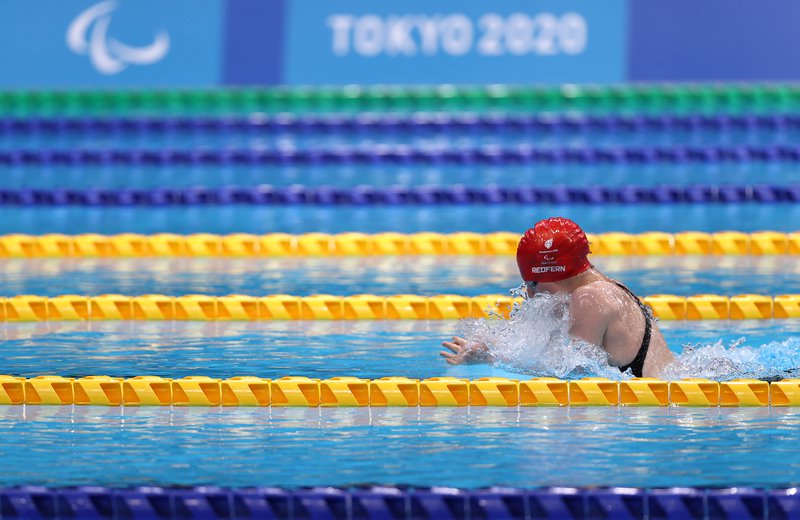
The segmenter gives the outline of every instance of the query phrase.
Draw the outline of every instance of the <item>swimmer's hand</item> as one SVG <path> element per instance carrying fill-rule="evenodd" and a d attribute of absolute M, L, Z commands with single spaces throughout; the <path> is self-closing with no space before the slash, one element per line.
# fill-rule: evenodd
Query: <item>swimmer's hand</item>
<path fill-rule="evenodd" d="M 492 357 L 486 344 L 482 342 L 469 341 L 460 337 L 453 337 L 453 341 L 446 341 L 441 344 L 450 351 L 441 351 L 440 354 L 450 365 L 487 363 L 491 361 Z"/>

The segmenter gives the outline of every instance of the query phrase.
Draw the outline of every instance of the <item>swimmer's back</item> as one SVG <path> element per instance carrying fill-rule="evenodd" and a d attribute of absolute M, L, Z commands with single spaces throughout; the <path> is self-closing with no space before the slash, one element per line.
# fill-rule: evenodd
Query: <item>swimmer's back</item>
<path fill-rule="evenodd" d="M 611 365 L 622 367 L 631 364 L 637 357 L 641 350 L 646 349 L 646 355 L 642 368 L 642 376 L 647 377 L 658 377 L 664 366 L 674 359 L 655 320 L 650 319 L 650 336 L 648 344 L 644 346 L 647 319 L 636 297 L 614 281 L 604 276 L 602 278 L 577 288 L 572 295 L 573 301 L 578 300 L 583 304 L 571 307 L 599 313 L 606 322 L 605 333 L 597 342 L 607 351 Z M 586 318 L 572 315 L 573 320 Z"/>

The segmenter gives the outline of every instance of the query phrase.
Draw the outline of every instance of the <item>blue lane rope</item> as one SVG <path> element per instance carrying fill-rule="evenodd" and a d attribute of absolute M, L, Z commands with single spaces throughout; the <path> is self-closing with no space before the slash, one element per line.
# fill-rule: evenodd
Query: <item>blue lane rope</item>
<path fill-rule="evenodd" d="M 224 488 L 211 486 L 179 488 L 165 488 L 154 486 L 117 489 L 93 486 L 62 488 L 22 486 L 13 488 L 0 488 L 0 499 L 4 518 L 104 518 L 109 520 L 147 518 L 176 519 L 182 518 L 223 519 L 250 518 L 313 518 L 346 519 L 361 518 L 409 520 L 419 518 L 435 518 L 440 520 L 471 519 L 561 518 L 565 520 L 595 518 L 624 519 L 653 518 L 666 520 L 692 518 L 729 518 L 734 519 L 795 518 L 800 506 L 800 496 L 795 489 L 762 489 L 743 487 L 715 489 L 693 488 L 644 489 L 636 488 L 552 488 L 526 489 L 502 487 L 478 489 L 462 489 L 447 487 L 417 488 L 386 486 L 340 488 L 328 487 L 285 489 L 276 487 Z"/>
<path fill-rule="evenodd" d="M 684 131 L 695 132 L 800 130 L 800 115 L 792 114 L 748 115 L 604 115 L 600 116 L 539 114 L 445 113 L 421 112 L 408 115 L 377 113 L 365 113 L 354 115 L 279 114 L 275 115 L 258 114 L 247 117 L 161 117 L 141 118 L 127 117 L 105 118 L 0 118 L 0 135 L 39 134 L 67 135 L 102 134 L 222 133 L 231 132 L 288 132 L 311 133 L 324 132 L 347 133 L 370 132 L 422 132 L 437 131 L 448 132 L 462 130 L 478 131 L 555 132 L 665 132 Z"/>
<path fill-rule="evenodd" d="M 489 146 L 473 148 L 422 149 L 405 146 L 378 146 L 367 148 L 352 148 L 348 147 L 300 150 L 257 149 L 225 150 L 142 150 L 120 149 L 96 150 L 0 150 L 0 165 L 13 166 L 123 166 L 176 166 L 183 165 L 210 166 L 231 165 L 252 166 L 275 165 L 345 165 L 350 164 L 373 165 L 477 165 L 554 164 L 648 164 L 659 163 L 678 164 L 691 163 L 800 162 L 800 146 L 780 145 L 750 146 L 634 147 L 608 148 L 538 148 L 530 146 L 503 147 Z"/>
<path fill-rule="evenodd" d="M 638 186 L 630 185 L 614 187 L 596 186 L 501 187 L 495 186 L 469 187 L 458 185 L 441 187 L 437 186 L 345 187 L 315 186 L 280 186 L 263 185 L 252 187 L 213 187 L 126 189 L 0 189 L 0 205 L 25 206 L 173 206 L 222 205 L 242 204 L 259 205 L 368 205 L 517 204 L 620 204 L 733 203 L 800 203 L 800 185 L 784 186 L 765 185 L 679 186 Z"/>

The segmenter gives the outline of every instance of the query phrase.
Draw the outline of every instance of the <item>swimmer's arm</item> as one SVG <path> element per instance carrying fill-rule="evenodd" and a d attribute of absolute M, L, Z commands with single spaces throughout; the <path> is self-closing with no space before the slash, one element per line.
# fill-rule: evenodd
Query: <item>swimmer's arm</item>
<path fill-rule="evenodd" d="M 460 337 L 454 336 L 452 340 L 443 342 L 442 345 L 449 350 L 441 351 L 440 354 L 450 365 L 468 364 L 489 363 L 493 361 L 492 356 L 487 345 L 483 342 L 477 341 L 470 341 Z"/>
<path fill-rule="evenodd" d="M 593 345 L 602 346 L 604 337 L 610 321 L 610 307 L 604 299 L 593 292 L 577 290 L 573 295 L 570 302 L 570 324 L 569 333 L 572 338 L 584 341 Z"/>

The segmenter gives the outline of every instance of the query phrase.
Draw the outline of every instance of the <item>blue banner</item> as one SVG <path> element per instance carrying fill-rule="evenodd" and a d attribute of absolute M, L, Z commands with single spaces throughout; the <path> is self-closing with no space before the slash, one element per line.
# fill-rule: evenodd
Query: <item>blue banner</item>
<path fill-rule="evenodd" d="M 0 12 L 0 87 L 160 85 L 210 85 L 219 83 L 221 62 L 220 52 L 223 26 L 223 0 L 57 0 L 3 0 Z"/>
<path fill-rule="evenodd" d="M 373 0 L 295 0 L 288 3 L 285 42 L 284 82 L 291 84 L 350 83 L 448 83 L 617 82 L 625 80 L 626 32 L 626 0 L 505 0 L 488 3 L 484 0 L 410 0 L 377 2 Z"/>
<path fill-rule="evenodd" d="M 639 0 L 631 2 L 629 81 L 775 81 L 800 79 L 800 32 L 797 27 L 800 16 L 800 3 L 795 0 L 762 0 L 758 1 L 732 0 Z"/>
<path fill-rule="evenodd" d="M 765 0 L 758 2 L 731 0 L 602 0 L 435 0 L 133 0 L 5 0 L 0 3 L 0 88 L 188 86 L 299 84 L 365 84 L 612 83 L 630 81 L 780 81 L 800 79 L 800 34 L 793 21 L 800 16 L 800 4 L 794 0 Z"/>
<path fill-rule="evenodd" d="M 228 0 L 226 12 L 226 34 L 224 48 L 224 70 L 223 83 L 237 85 L 260 84 L 275 84 L 283 82 L 283 62 L 285 15 L 285 0 Z"/>

